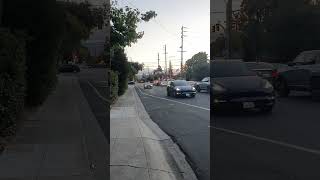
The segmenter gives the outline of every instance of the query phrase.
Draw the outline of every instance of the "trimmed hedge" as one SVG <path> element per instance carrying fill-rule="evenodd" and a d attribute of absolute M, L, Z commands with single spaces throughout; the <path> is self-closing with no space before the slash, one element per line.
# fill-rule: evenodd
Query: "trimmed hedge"
<path fill-rule="evenodd" d="M 110 98 L 112 103 L 113 103 L 117 100 L 118 96 L 119 87 L 118 82 L 118 72 L 111 71 L 111 78 L 110 76 L 111 84 L 111 89 Z"/>
<path fill-rule="evenodd" d="M 16 121 L 24 106 L 25 90 L 25 73 L 26 69 L 25 62 L 25 42 L 14 35 L 8 31 L 4 30 L 0 30 L 0 136 L 6 136 L 8 132 L 7 130 L 10 126 L 10 128 L 14 128 L 16 124 Z"/>

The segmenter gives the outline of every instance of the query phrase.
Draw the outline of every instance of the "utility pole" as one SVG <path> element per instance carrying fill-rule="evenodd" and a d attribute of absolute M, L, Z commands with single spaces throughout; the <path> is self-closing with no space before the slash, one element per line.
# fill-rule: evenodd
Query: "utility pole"
<path fill-rule="evenodd" d="M 232 18 L 232 0 L 228 0 L 226 7 L 226 47 L 227 53 L 226 58 L 229 59 L 232 57 L 231 46 L 231 34 Z"/>
<path fill-rule="evenodd" d="M 160 67 L 159 63 L 160 59 L 159 56 L 159 52 L 158 55 L 158 69 Z"/>
<path fill-rule="evenodd" d="M 165 78 L 167 81 L 167 54 L 168 54 L 166 50 L 166 44 L 164 47 L 165 54 L 164 52 L 165 56 Z"/>
<path fill-rule="evenodd" d="M 183 30 L 187 28 L 183 26 L 182 25 L 181 32 L 181 48 L 180 46 L 181 50 L 180 53 L 181 51 L 181 61 L 180 72 L 181 76 L 183 72 L 183 53 L 187 51 L 185 51 L 183 49 L 183 44 L 184 40 L 183 42 L 184 37 L 186 37 L 184 34 L 184 32 L 188 32 Z"/>

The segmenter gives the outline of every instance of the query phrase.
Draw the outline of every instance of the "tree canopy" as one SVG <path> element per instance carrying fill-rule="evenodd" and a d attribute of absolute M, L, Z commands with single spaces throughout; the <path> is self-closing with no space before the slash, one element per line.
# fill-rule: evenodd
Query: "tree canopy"
<path fill-rule="evenodd" d="M 192 58 L 186 61 L 186 66 L 185 64 L 186 72 L 186 79 L 189 80 L 200 80 L 205 77 L 209 76 L 210 72 L 210 68 L 209 61 L 207 53 L 203 52 L 200 52 L 192 56 Z"/>

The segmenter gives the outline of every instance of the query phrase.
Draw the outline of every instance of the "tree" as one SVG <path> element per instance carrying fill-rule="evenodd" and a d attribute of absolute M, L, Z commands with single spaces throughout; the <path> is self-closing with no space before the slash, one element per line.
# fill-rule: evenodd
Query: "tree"
<path fill-rule="evenodd" d="M 137 62 L 129 62 L 129 72 L 128 77 L 130 80 L 134 79 L 135 75 L 140 71 L 143 69 L 144 64 L 141 64 Z"/>
<path fill-rule="evenodd" d="M 318 20 L 320 17 L 319 5 L 317 5 L 316 1 L 294 0 L 283 0 L 279 1 L 273 0 L 264 0 L 260 1 L 254 0 L 244 0 L 241 6 L 242 22 L 242 29 L 244 33 L 243 39 L 245 47 L 245 59 L 251 59 L 267 57 L 274 59 L 284 59 L 284 61 L 290 60 L 303 50 L 319 49 L 320 37 L 318 33 L 320 29 L 320 24 Z"/>
<path fill-rule="evenodd" d="M 186 66 L 185 64 L 186 72 L 186 79 L 189 80 L 191 79 L 196 80 L 200 80 L 204 77 L 205 77 L 209 76 L 210 70 L 210 68 L 208 56 L 205 52 L 200 52 L 192 56 L 192 58 L 186 61 Z"/>
<path fill-rule="evenodd" d="M 110 35 L 110 46 L 106 46 L 105 53 L 107 57 L 110 57 L 111 61 L 111 69 L 118 72 L 119 76 L 119 95 L 123 94 L 128 86 L 123 84 L 127 84 L 127 79 L 130 71 L 128 70 L 129 64 L 127 58 L 123 58 L 125 55 L 124 48 L 136 42 L 143 37 L 144 32 L 138 32 L 137 29 L 138 24 L 142 22 L 147 22 L 151 19 L 156 17 L 158 15 L 153 11 L 149 11 L 145 13 L 141 13 L 138 9 L 131 8 L 127 6 L 123 8 L 117 7 L 117 1 L 112 1 L 111 8 L 110 27 L 111 30 Z M 120 62 L 115 62 L 119 60 L 119 59 L 124 61 Z M 116 64 L 117 68 L 113 68 L 116 66 L 112 64 Z M 111 55 L 107 54 L 111 52 Z M 122 55 L 119 57 L 115 56 Z"/>

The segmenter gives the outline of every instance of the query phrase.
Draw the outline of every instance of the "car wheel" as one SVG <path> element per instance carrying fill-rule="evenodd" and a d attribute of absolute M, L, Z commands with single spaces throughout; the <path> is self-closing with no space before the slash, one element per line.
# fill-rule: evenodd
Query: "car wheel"
<path fill-rule="evenodd" d="M 191 98 L 195 98 L 196 95 L 191 95 Z"/>
<path fill-rule="evenodd" d="M 167 89 L 167 96 L 170 97 L 170 93 Z"/>
<path fill-rule="evenodd" d="M 288 96 L 290 92 L 290 91 L 285 80 L 280 80 L 278 83 L 277 87 L 278 91 L 278 93 L 280 96 L 281 97 L 288 97 Z"/>
<path fill-rule="evenodd" d="M 198 92 L 200 92 L 201 91 L 200 86 L 196 86 L 197 93 Z"/>

